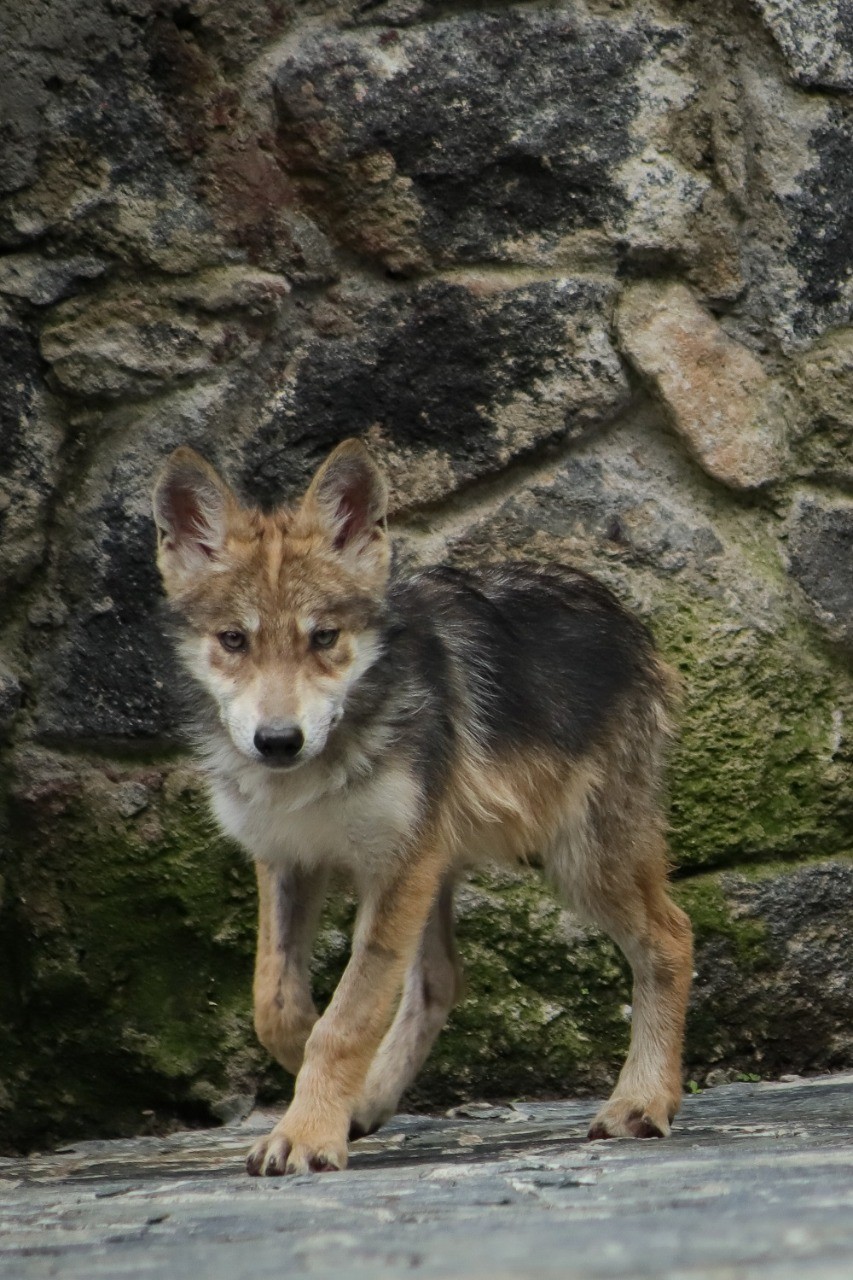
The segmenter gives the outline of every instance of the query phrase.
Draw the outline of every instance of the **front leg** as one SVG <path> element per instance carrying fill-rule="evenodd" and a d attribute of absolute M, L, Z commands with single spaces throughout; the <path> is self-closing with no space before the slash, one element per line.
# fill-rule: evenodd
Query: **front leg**
<path fill-rule="evenodd" d="M 362 1091 L 368 1068 L 390 1023 L 395 1003 L 433 903 L 443 869 L 442 861 L 432 849 L 411 853 L 389 878 L 373 888 L 361 904 L 355 928 L 351 958 L 333 998 L 309 1036 L 292 1103 L 272 1132 L 254 1146 L 247 1159 L 247 1171 L 254 1175 L 343 1169 L 347 1161 L 347 1138 L 353 1108 Z"/>
<path fill-rule="evenodd" d="M 301 1066 L 305 1045 L 318 1016 L 310 989 L 310 957 L 326 892 L 327 876 L 325 871 L 307 870 L 298 866 L 274 866 L 258 861 L 255 866 L 258 885 L 259 923 L 253 992 L 255 1029 L 259 1040 L 278 1062 L 296 1076 Z"/>
<path fill-rule="evenodd" d="M 352 1139 L 374 1132 L 395 1113 L 401 1096 L 420 1070 L 462 989 L 462 979 L 453 936 L 453 881 L 447 876 L 440 888 L 414 957 L 406 975 L 402 996 L 394 1019 L 370 1065 L 363 1090 L 353 1114 L 350 1133 Z"/>

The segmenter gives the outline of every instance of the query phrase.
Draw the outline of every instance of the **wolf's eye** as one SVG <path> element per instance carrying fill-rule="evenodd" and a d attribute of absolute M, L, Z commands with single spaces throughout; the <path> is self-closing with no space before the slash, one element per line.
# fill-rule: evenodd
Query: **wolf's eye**
<path fill-rule="evenodd" d="M 247 639 L 243 632 L 235 630 L 229 630 L 219 633 L 218 638 L 223 648 L 230 652 L 238 652 L 244 650 L 247 646 Z"/>
<path fill-rule="evenodd" d="M 321 649 L 329 649 L 335 644 L 339 636 L 339 630 L 330 628 L 328 629 L 320 629 L 313 632 L 311 638 L 311 642 L 313 647 Z"/>

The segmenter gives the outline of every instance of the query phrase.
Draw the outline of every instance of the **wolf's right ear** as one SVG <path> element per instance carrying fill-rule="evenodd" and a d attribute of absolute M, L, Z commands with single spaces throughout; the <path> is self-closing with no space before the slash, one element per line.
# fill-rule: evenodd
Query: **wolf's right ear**
<path fill-rule="evenodd" d="M 192 449 L 182 446 L 170 456 L 156 483 L 153 496 L 153 512 L 158 531 L 158 561 L 167 590 L 180 586 L 180 581 L 206 568 L 214 567 L 224 548 L 229 509 L 237 505 L 234 496 L 212 467 Z"/>

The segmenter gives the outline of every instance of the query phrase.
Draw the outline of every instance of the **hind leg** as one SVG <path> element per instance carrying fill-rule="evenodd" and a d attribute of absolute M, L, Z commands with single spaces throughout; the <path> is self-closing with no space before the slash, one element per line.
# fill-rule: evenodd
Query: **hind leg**
<path fill-rule="evenodd" d="M 449 877 L 442 885 L 422 935 L 418 951 L 407 972 L 403 993 L 395 1017 L 372 1062 L 361 1095 L 352 1115 L 350 1138 L 357 1138 L 373 1132 L 394 1115 L 401 1096 L 417 1075 L 458 996 L 461 983 L 453 936 L 453 882 Z"/>
<path fill-rule="evenodd" d="M 613 896 L 606 890 L 585 903 L 589 916 L 612 937 L 628 959 L 633 973 L 633 1007 L 630 1049 L 613 1094 L 594 1119 L 589 1131 L 589 1139 L 617 1137 L 663 1137 L 669 1133 L 671 1121 L 680 1106 L 683 1032 L 692 971 L 692 936 L 688 917 L 668 898 L 663 845 L 659 840 L 657 850 L 635 865 L 629 878 L 619 877 L 619 891 Z"/>

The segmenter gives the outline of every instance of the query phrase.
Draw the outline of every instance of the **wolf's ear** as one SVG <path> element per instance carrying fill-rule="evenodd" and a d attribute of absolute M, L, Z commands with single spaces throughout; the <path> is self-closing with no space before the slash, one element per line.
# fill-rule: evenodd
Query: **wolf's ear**
<path fill-rule="evenodd" d="M 337 447 L 315 475 L 303 501 L 302 510 L 320 524 L 332 543 L 333 549 L 349 559 L 358 558 L 360 565 L 369 559 L 387 561 L 386 521 L 388 498 L 385 478 L 362 443 L 354 438 L 345 441 Z"/>
<path fill-rule="evenodd" d="M 214 565 L 223 551 L 229 510 L 237 505 L 234 496 L 212 467 L 192 449 L 184 446 L 176 450 L 169 458 L 157 481 L 153 496 L 153 512 L 158 531 L 158 559 L 167 589 L 180 584 L 177 580 Z"/>

